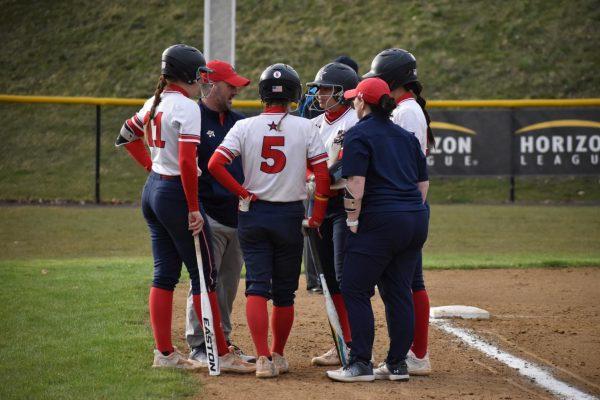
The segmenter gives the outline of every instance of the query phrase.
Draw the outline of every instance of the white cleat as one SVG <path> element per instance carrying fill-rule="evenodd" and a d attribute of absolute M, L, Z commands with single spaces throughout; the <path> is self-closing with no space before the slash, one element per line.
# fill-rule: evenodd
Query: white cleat
<path fill-rule="evenodd" d="M 188 370 L 198 370 L 204 367 L 202 364 L 194 360 L 190 360 L 175 348 L 173 352 L 166 356 L 159 351 L 155 349 L 154 352 L 154 361 L 152 367 L 155 368 L 168 368 Z"/>
<path fill-rule="evenodd" d="M 427 376 L 431 374 L 431 365 L 428 352 L 424 357 L 420 359 L 416 357 L 412 350 L 409 350 L 406 360 L 409 375 L 420 376 Z"/>
<path fill-rule="evenodd" d="M 317 357 L 312 358 L 311 363 L 312 365 L 323 366 L 332 366 L 341 365 L 341 363 L 336 347 L 334 347 L 322 355 Z"/>
<path fill-rule="evenodd" d="M 289 370 L 289 366 L 288 362 L 285 357 L 275 352 L 272 352 L 272 361 L 277 369 L 277 370 L 280 375 L 288 372 Z"/>
<path fill-rule="evenodd" d="M 256 362 L 256 377 L 261 378 L 272 378 L 278 376 L 278 370 L 274 362 L 270 360 L 264 356 L 260 356 Z"/>
<path fill-rule="evenodd" d="M 229 346 L 229 353 L 219 357 L 219 362 L 221 371 L 225 372 L 244 373 L 251 373 L 256 371 L 256 364 L 247 362 L 243 360 L 241 356 L 236 352 L 233 346 Z"/>
<path fill-rule="evenodd" d="M 346 367 L 335 370 L 327 371 L 326 373 L 329 378 L 336 381 L 345 382 L 370 382 L 375 380 L 373 369 L 371 363 L 366 363 L 358 361 L 350 364 Z"/>

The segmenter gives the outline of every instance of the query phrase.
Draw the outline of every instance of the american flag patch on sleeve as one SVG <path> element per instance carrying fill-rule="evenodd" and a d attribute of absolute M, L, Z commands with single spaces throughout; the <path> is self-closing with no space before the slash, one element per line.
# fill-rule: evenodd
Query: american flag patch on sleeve
<path fill-rule="evenodd" d="M 281 86 L 272 86 L 272 92 L 275 93 L 282 93 L 283 91 L 283 87 Z"/>

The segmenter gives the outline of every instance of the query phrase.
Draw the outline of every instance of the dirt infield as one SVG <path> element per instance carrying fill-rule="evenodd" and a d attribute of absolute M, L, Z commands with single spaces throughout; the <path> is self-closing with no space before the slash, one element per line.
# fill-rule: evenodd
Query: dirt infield
<path fill-rule="evenodd" d="M 503 350 L 548 369 L 558 378 L 596 396 L 600 395 L 600 268 L 579 268 L 575 269 L 482 270 L 425 271 L 432 306 L 459 304 L 478 306 L 490 311 L 492 318 L 488 321 L 456 321 L 454 325 L 468 328 Z M 322 296 L 306 294 L 302 280 L 296 303 L 296 321 L 286 348 L 286 356 L 290 362 L 291 372 L 276 379 L 260 381 L 253 376 L 224 375 L 210 379 L 204 370 L 198 378 L 204 385 L 197 399 L 258 399 L 262 398 L 285 399 L 400 399 L 523 399 L 554 398 L 550 394 L 514 371 L 433 327 L 430 333 L 430 350 L 434 373 L 429 377 L 412 377 L 408 384 L 383 381 L 350 384 L 334 383 L 325 376 L 325 368 L 310 367 L 310 358 L 328 349 L 332 344 L 326 328 L 327 321 Z M 245 322 L 243 296 L 238 296 L 234 317 L 234 341 L 249 353 L 253 348 Z M 376 335 L 375 358 L 380 362 L 386 354 L 386 328 L 381 300 L 376 296 L 373 301 L 376 312 Z M 185 290 L 178 290 L 175 327 L 180 340 L 184 338 L 183 315 Z"/>

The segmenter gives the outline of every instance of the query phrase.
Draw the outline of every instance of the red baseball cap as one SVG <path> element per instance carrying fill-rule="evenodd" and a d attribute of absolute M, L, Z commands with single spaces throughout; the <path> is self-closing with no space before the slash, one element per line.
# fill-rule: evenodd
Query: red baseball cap
<path fill-rule="evenodd" d="M 349 100 L 357 97 L 362 98 L 366 102 L 370 104 L 378 104 L 380 99 L 384 94 L 390 95 L 390 90 L 388 84 L 380 78 L 375 77 L 365 79 L 360 82 L 355 89 L 348 90 L 344 92 L 344 98 Z"/>
<path fill-rule="evenodd" d="M 247 86 L 250 82 L 250 80 L 237 74 L 233 67 L 228 63 L 224 61 L 218 60 L 212 60 L 207 63 L 207 67 L 214 71 L 208 74 L 208 76 L 211 81 L 214 82 L 224 81 L 229 84 L 236 87 L 240 87 Z"/>

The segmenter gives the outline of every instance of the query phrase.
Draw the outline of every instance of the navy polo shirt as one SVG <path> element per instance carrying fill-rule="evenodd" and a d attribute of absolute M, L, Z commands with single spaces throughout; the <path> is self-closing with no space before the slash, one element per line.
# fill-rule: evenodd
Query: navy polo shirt
<path fill-rule="evenodd" d="M 412 134 L 396 125 L 389 118 L 383 118 L 369 114 L 361 119 L 358 123 L 346 132 L 344 140 L 344 149 L 342 173 L 344 177 L 355 176 L 365 177 L 365 190 L 362 202 L 361 213 L 405 211 L 417 211 L 426 209 L 416 183 L 428 180 L 428 176 L 425 156 L 421 151 L 418 139 Z"/>
<path fill-rule="evenodd" d="M 228 132 L 238 120 L 245 118 L 243 114 L 232 111 L 225 112 L 222 125 L 220 119 L 220 113 L 210 109 L 200 101 L 201 115 L 201 143 L 198 147 L 198 164 L 202 172 L 199 181 L 199 196 L 205 212 L 212 218 L 222 224 L 231 227 L 237 227 L 237 216 L 238 198 L 218 183 L 208 171 L 208 161 L 216 149 L 221 143 Z M 237 157 L 231 164 L 225 167 L 240 184 L 244 181 L 241 158 Z"/>

